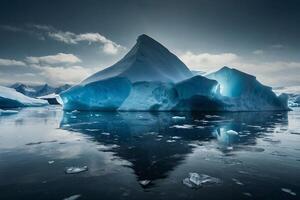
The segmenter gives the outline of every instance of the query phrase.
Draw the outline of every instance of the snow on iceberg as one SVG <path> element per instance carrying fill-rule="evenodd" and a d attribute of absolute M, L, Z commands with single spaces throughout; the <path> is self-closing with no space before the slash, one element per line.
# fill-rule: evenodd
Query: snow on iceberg
<path fill-rule="evenodd" d="M 41 106 L 48 105 L 48 102 L 44 100 L 36 99 L 28 97 L 14 90 L 14 89 L 1 86 L 0 87 L 0 108 L 13 108 L 20 107 L 37 106 Z"/>
<path fill-rule="evenodd" d="M 136 43 L 132 49 L 118 62 L 112 66 L 96 73 L 83 81 L 82 84 L 85 84 L 109 78 L 114 77 L 124 77 L 128 78 L 131 82 L 146 81 L 177 82 L 189 78 L 193 76 L 193 74 L 184 63 L 173 54 L 169 50 L 159 43 L 147 35 L 144 34 L 139 36 Z"/>

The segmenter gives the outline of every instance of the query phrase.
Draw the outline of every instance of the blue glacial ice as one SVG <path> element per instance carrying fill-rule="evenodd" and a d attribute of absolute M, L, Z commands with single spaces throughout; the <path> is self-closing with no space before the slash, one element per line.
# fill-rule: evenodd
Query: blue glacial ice
<path fill-rule="evenodd" d="M 167 49 L 155 40 L 145 35 L 139 36 L 135 45 L 121 60 L 112 66 L 105 69 L 94 74 L 75 86 L 65 91 L 60 94 L 60 101 L 63 105 L 64 110 L 91 110 L 136 111 L 251 111 L 274 110 L 288 110 L 286 95 L 276 96 L 270 87 L 265 86 L 258 82 L 254 76 L 226 67 L 205 77 L 200 75 L 194 75 L 183 62 Z"/>

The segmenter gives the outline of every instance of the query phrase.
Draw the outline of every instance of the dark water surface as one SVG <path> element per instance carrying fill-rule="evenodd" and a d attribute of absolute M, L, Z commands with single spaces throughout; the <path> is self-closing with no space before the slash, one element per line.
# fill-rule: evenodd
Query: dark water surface
<path fill-rule="evenodd" d="M 81 199 L 138 199 L 268 199 L 272 200 L 281 199 L 300 199 L 300 109 L 289 112 L 229 113 L 191 114 L 187 113 L 111 112 L 63 112 L 60 107 L 50 107 L 21 109 L 19 113 L 0 116 L 0 200 L 13 199 L 63 199 L 75 195 Z M 197 188 L 190 188 L 183 184 L 182 180 L 188 176 L 190 171 L 211 176 L 219 179 L 222 183 L 207 185 Z M 88 171 L 76 174 L 65 174 L 65 168 L 73 166 L 88 166 Z M 186 117 L 177 119 L 173 116 Z"/>

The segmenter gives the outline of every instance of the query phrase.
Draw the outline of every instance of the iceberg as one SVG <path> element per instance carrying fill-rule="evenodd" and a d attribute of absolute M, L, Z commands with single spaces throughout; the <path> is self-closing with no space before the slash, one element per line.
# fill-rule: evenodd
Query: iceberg
<path fill-rule="evenodd" d="M 265 86 L 258 82 L 255 77 L 237 70 L 225 67 L 218 71 L 205 76 L 198 75 L 194 73 L 177 57 L 162 45 L 147 35 L 141 35 L 134 46 L 122 59 L 112 66 L 107 68 L 92 75 L 78 84 L 59 94 L 58 102 L 62 104 L 64 110 L 90 110 L 113 111 L 252 111 L 275 110 L 288 110 L 287 99 L 286 95 L 276 96 L 270 87 Z"/>
<path fill-rule="evenodd" d="M 24 95 L 14 90 L 14 89 L 2 86 L 0 86 L 0 108 L 13 108 L 22 107 L 37 106 L 41 106 L 48 105 L 48 102 L 44 100 L 31 98 Z"/>

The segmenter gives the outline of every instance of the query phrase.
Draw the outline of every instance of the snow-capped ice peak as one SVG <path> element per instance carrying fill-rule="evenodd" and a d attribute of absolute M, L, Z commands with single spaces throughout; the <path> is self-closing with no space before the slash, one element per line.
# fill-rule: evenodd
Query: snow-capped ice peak
<path fill-rule="evenodd" d="M 128 78 L 131 82 L 146 81 L 176 82 L 177 82 L 193 76 L 192 72 L 188 68 L 178 57 L 173 54 L 166 48 L 158 42 L 152 38 L 144 34 L 139 36 L 136 43 L 130 51 L 118 62 L 112 66 L 100 71 L 83 81 L 82 84 L 86 84 L 92 82 L 118 76 L 119 77 L 124 77 Z"/>

